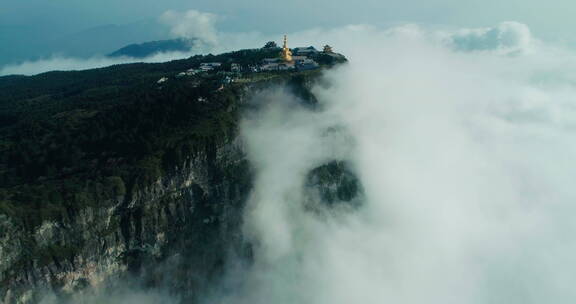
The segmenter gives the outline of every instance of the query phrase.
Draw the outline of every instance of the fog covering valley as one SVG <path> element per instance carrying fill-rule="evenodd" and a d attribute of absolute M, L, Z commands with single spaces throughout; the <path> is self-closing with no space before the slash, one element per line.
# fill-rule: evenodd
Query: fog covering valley
<path fill-rule="evenodd" d="M 327 42 L 349 58 L 349 63 L 326 72 L 314 91 L 320 106 L 314 109 L 301 106 L 297 98 L 282 88 L 271 88 L 254 97 L 260 110 L 245 113 L 240 131 L 250 163 L 256 169 L 255 183 L 244 217 L 243 234 L 254 244 L 253 263 L 231 260 L 222 283 L 209 292 L 202 303 L 301 303 L 322 304 L 355 303 L 507 303 L 568 303 L 576 299 L 576 244 L 572 236 L 576 229 L 575 212 L 576 144 L 576 52 L 542 41 L 532 35 L 528 26 L 517 22 L 505 22 L 488 28 L 440 30 L 409 24 L 387 28 L 359 25 L 305 31 L 289 34 L 292 45 Z M 357 206 L 324 204 L 306 188 L 306 174 L 312 169 L 331 160 L 346 161 L 363 185 Z M 126 287 L 105 295 L 96 290 L 77 303 L 179 303 L 179 297 L 160 290 L 144 290 Z M 42 303 L 58 303 L 53 297 L 47 296 Z"/>
<path fill-rule="evenodd" d="M 238 275 L 239 287 L 213 303 L 387 303 L 562 303 L 576 298 L 576 292 L 571 288 L 576 278 L 570 270 L 575 266 L 575 242 L 570 238 L 575 226 L 572 219 L 574 192 L 572 185 L 575 169 L 572 160 L 574 156 L 574 54 L 539 42 L 525 25 L 509 21 L 491 29 L 461 30 L 451 34 L 433 32 L 411 25 L 382 30 L 366 27 L 349 27 L 324 33 L 319 37 L 330 37 L 350 59 L 350 64 L 326 74 L 328 85 L 315 90 L 324 110 L 311 112 L 289 106 L 291 97 L 279 91 L 263 97 L 271 104 L 255 119 L 247 119 L 243 130 L 250 158 L 259 173 L 247 216 L 246 233 L 257 241 L 254 266 Z M 303 204 L 303 176 L 306 171 L 328 159 L 345 159 L 352 164 L 364 187 L 364 200 L 357 210 L 333 210 L 324 216 L 309 212 Z M 345 136 L 326 136 L 326 130 L 331 127 L 343 128 Z"/>

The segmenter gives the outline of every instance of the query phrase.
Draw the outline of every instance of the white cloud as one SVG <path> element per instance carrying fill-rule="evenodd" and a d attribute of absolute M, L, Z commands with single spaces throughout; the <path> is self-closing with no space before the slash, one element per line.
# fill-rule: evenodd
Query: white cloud
<path fill-rule="evenodd" d="M 179 12 L 170 10 L 163 13 L 160 17 L 160 21 L 171 27 L 171 33 L 174 37 L 192 39 L 197 39 L 197 43 L 199 42 L 209 47 L 215 46 L 219 43 L 218 34 L 216 27 L 217 16 L 213 14 L 194 10 L 189 10 L 185 12 Z"/>
<path fill-rule="evenodd" d="M 183 59 L 191 56 L 195 53 L 172 52 L 168 53 L 160 53 L 144 58 L 140 58 L 122 57 L 118 58 L 102 57 L 95 57 L 87 59 L 67 57 L 61 57 L 57 56 L 49 58 L 33 61 L 28 61 L 21 63 L 0 67 L 0 76 L 13 74 L 22 75 L 33 75 L 50 71 L 66 71 L 91 69 L 105 67 L 113 65 L 139 62 L 156 63 L 179 59 Z"/>
<path fill-rule="evenodd" d="M 497 51 L 509 54 L 514 54 L 531 51 L 534 41 L 530 29 L 524 24 L 516 22 L 503 22 L 496 27 L 473 29 L 464 29 L 451 36 L 451 42 L 456 49 L 466 51 Z"/>
<path fill-rule="evenodd" d="M 576 64 L 576 55 L 544 48 L 511 56 L 500 50 L 521 48 L 526 42 L 523 32 L 501 25 L 497 35 L 499 44 L 482 52 L 458 52 L 437 41 L 436 34 L 412 26 L 383 31 L 368 27 L 349 27 L 332 31 L 317 31 L 316 40 L 330 41 L 349 55 L 352 63 L 325 75 L 331 86 L 315 88 L 325 110 L 321 112 L 306 111 L 294 105 L 294 97 L 275 89 L 257 97 L 269 103 L 257 116 L 250 116 L 243 126 L 250 159 L 257 169 L 256 186 L 246 216 L 246 234 L 255 240 L 255 264 L 243 272 L 229 274 L 239 280 L 236 291 L 218 299 L 218 303 L 312 303 L 316 304 L 361 303 L 562 303 L 576 298 L 576 275 L 568 269 L 576 268 L 576 242 L 570 238 L 576 227 L 571 216 L 576 210 L 574 188 L 576 147 L 573 138 L 576 134 L 576 77 L 569 72 Z M 347 160 L 353 163 L 366 191 L 365 205 L 358 211 L 330 218 L 320 217 L 303 207 L 304 180 L 306 172 L 342 151 L 325 149 L 324 129 L 335 125 L 346 128 L 356 142 Z"/>

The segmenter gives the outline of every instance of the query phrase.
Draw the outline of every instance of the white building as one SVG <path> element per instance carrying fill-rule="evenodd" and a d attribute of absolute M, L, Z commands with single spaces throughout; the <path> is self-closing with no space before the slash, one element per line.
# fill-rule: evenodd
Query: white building
<path fill-rule="evenodd" d="M 260 70 L 263 71 L 284 71 L 291 70 L 295 69 L 295 63 L 293 62 L 282 62 L 278 63 L 271 63 L 260 66 Z"/>
<path fill-rule="evenodd" d="M 298 47 L 293 49 L 293 51 L 294 55 L 299 56 L 303 56 L 310 55 L 318 53 L 318 49 L 317 51 L 313 46 L 308 46 L 310 47 Z"/>
<path fill-rule="evenodd" d="M 216 68 L 221 66 L 221 63 L 215 62 L 211 62 L 213 63 L 201 63 L 199 69 L 202 71 L 206 72 L 214 70 Z"/>
<path fill-rule="evenodd" d="M 236 73 L 241 72 L 241 68 L 240 64 L 234 63 L 232 63 L 231 66 L 231 72 L 232 72 Z"/>
<path fill-rule="evenodd" d="M 312 70 L 317 69 L 320 67 L 318 63 L 315 61 L 311 59 L 306 59 L 296 63 L 296 69 L 301 71 L 306 70 Z"/>
<path fill-rule="evenodd" d="M 192 76 L 197 74 L 202 71 L 199 70 L 197 69 L 192 69 L 194 68 L 187 70 L 186 73 L 187 76 Z"/>

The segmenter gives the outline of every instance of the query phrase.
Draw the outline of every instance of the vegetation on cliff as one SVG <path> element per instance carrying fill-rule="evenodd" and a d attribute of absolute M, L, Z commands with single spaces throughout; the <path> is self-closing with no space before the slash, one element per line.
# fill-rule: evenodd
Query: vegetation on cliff
<path fill-rule="evenodd" d="M 52 72 L 30 77 L 18 76 L 0 77 L 0 213 L 11 217 L 27 229 L 32 230 L 44 220 L 60 220 L 64 217 L 72 217 L 79 208 L 105 202 L 150 184 L 177 166 L 183 164 L 187 157 L 207 148 L 214 139 L 234 135 L 239 113 L 238 104 L 245 86 L 259 82 L 283 81 L 300 82 L 319 71 L 245 74 L 238 81 L 221 89 L 221 73 L 181 78 L 174 76 L 203 62 L 222 62 L 222 70 L 228 69 L 232 62 L 244 65 L 258 64 L 262 59 L 276 56 L 277 49 L 258 49 L 241 51 L 219 55 L 195 56 L 188 59 L 156 64 L 131 64 L 84 71 Z M 319 63 L 331 65 L 335 63 L 329 58 L 318 58 Z M 157 80 L 165 77 L 168 81 L 161 83 Z"/>

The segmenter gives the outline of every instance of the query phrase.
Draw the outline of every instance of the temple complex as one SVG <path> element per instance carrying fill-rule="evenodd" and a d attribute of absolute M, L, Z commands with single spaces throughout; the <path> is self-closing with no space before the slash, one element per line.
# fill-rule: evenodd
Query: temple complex
<path fill-rule="evenodd" d="M 229 84 L 234 81 L 234 77 L 238 77 L 244 72 L 265 72 L 288 71 L 303 71 L 319 69 L 321 66 L 319 62 L 329 62 L 337 60 L 346 60 L 343 56 L 334 52 L 331 46 L 325 45 L 322 51 L 317 50 L 314 46 L 309 46 L 289 48 L 288 43 L 287 35 L 283 36 L 283 44 L 281 48 L 273 41 L 268 41 L 262 49 L 271 58 L 263 58 L 259 63 L 219 62 L 201 62 L 198 67 L 191 68 L 186 71 L 178 73 L 175 77 L 179 78 L 189 76 L 205 76 L 209 74 L 218 74 L 223 76 L 222 81 L 222 85 Z M 166 81 L 161 79 L 158 83 Z"/>

